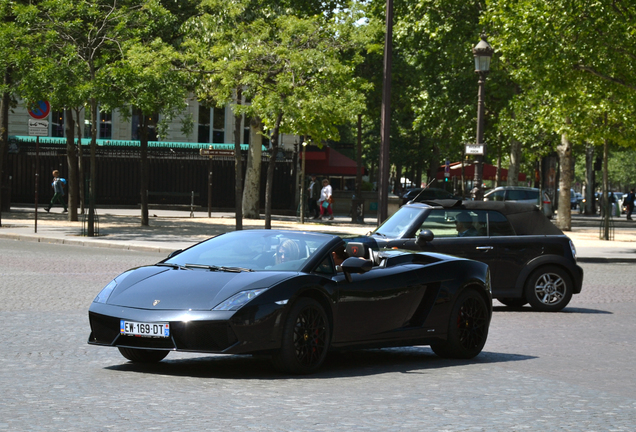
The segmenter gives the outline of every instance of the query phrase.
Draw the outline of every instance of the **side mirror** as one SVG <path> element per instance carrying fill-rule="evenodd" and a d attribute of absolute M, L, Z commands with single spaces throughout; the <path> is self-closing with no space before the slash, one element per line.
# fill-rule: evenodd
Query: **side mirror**
<path fill-rule="evenodd" d="M 351 275 L 352 273 L 359 274 L 365 273 L 371 270 L 373 266 L 373 261 L 356 257 L 350 257 L 345 260 L 341 265 L 343 271 L 348 282 L 352 282 Z"/>
<path fill-rule="evenodd" d="M 422 230 L 419 234 L 416 240 L 416 244 L 421 247 L 423 247 L 434 239 L 434 234 L 429 230 Z"/>
<path fill-rule="evenodd" d="M 170 253 L 167 258 L 168 258 L 168 259 L 173 257 L 177 255 L 183 251 L 182 249 L 178 249 L 180 250 L 176 250 Z"/>

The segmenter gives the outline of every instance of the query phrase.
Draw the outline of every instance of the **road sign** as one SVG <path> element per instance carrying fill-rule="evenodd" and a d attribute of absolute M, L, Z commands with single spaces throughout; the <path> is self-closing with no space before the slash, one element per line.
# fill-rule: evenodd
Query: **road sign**
<path fill-rule="evenodd" d="M 483 144 L 477 145 L 470 144 L 466 144 L 466 152 L 464 152 L 468 155 L 483 155 L 484 153 L 484 146 Z"/>
<path fill-rule="evenodd" d="M 200 155 L 203 156 L 211 156 L 209 157 L 218 156 L 234 156 L 235 153 L 234 150 L 230 150 L 210 149 L 200 149 Z"/>
<path fill-rule="evenodd" d="M 49 128 L 49 122 L 46 120 L 42 120 L 28 119 L 29 129 L 29 136 L 48 136 Z"/>
<path fill-rule="evenodd" d="M 38 101 L 28 110 L 28 114 L 34 119 L 39 120 L 45 119 L 50 113 L 51 108 L 48 101 Z"/>

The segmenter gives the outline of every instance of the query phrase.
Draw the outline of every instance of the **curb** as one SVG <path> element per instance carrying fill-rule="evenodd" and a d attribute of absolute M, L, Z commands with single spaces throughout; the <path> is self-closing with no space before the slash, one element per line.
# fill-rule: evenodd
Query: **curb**
<path fill-rule="evenodd" d="M 6 239 L 20 241 L 35 242 L 53 244 L 61 244 L 75 246 L 92 247 L 124 250 L 144 252 L 148 252 L 168 254 L 176 250 L 175 247 L 156 246 L 158 247 L 134 244 L 116 243 L 111 242 L 97 238 L 93 240 L 86 240 L 50 237 L 34 235 L 28 235 L 12 233 L 0 233 L 0 239 Z M 624 257 L 577 257 L 577 263 L 636 263 L 636 256 L 632 258 Z"/>
<path fill-rule="evenodd" d="M 116 249 L 134 251 L 163 253 L 168 254 L 174 251 L 175 247 L 158 247 L 129 244 L 114 243 L 110 242 L 97 240 L 89 241 L 70 239 L 46 237 L 34 235 L 25 235 L 10 233 L 0 233 L 0 239 L 8 239 L 10 240 L 54 244 L 60 244 L 76 246 Z"/>

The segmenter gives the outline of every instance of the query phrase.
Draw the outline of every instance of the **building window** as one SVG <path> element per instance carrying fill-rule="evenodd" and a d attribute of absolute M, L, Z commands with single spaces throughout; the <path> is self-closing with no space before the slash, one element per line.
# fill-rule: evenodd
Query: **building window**
<path fill-rule="evenodd" d="M 100 112 L 99 117 L 99 138 L 104 139 L 112 139 L 112 112 Z"/>
<path fill-rule="evenodd" d="M 225 143 L 225 107 L 215 107 L 211 108 L 204 105 L 199 105 L 198 136 L 198 143 Z"/>
<path fill-rule="evenodd" d="M 242 144 L 250 144 L 250 132 L 251 128 L 250 126 L 251 122 L 251 118 L 247 117 L 246 118 L 244 114 L 243 119 L 243 139 Z"/>
<path fill-rule="evenodd" d="M 158 121 L 158 115 L 157 113 L 147 116 L 146 116 L 148 124 L 148 134 L 147 138 L 149 142 L 152 141 L 158 141 L 157 134 L 157 130 L 156 126 Z M 131 140 L 140 140 L 140 136 L 139 132 L 140 126 L 140 120 L 138 110 L 139 109 L 133 108 L 133 114 L 131 120 Z"/>
<path fill-rule="evenodd" d="M 109 111 L 103 111 L 99 110 L 97 114 L 97 122 L 98 128 L 97 139 L 112 139 L 112 113 Z M 92 124 L 91 113 L 90 109 L 85 110 L 84 131 L 84 136 L 91 137 L 91 130 Z"/>
<path fill-rule="evenodd" d="M 52 137 L 65 137 L 65 132 L 64 111 L 53 111 L 50 116 L 50 120 L 51 134 Z"/>

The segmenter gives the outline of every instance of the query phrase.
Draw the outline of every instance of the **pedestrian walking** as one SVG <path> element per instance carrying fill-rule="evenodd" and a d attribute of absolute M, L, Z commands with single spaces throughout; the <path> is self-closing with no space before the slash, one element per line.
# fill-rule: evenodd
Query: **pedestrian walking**
<path fill-rule="evenodd" d="M 636 196 L 634 192 L 634 189 L 632 187 L 624 200 L 626 207 L 627 218 L 628 220 L 632 220 L 631 214 L 632 214 L 634 207 Z"/>
<path fill-rule="evenodd" d="M 53 177 L 52 186 L 54 193 L 49 205 L 45 210 L 48 213 L 55 203 L 58 203 L 62 205 L 64 209 L 63 212 L 67 212 L 67 206 L 64 197 L 64 188 L 66 181 L 65 179 L 59 177 L 59 171 L 55 169 L 52 173 Z"/>
<path fill-rule="evenodd" d="M 309 212 L 313 215 L 313 219 L 318 219 L 320 215 L 320 211 L 317 203 L 320 193 L 319 183 L 318 182 L 315 175 L 311 175 L 311 181 L 308 188 L 308 200 Z"/>
<path fill-rule="evenodd" d="M 321 190 L 320 197 L 318 203 L 320 207 L 320 214 L 319 219 L 322 219 L 326 211 L 330 214 L 329 220 L 334 220 L 332 206 L 333 201 L 332 194 L 333 191 L 328 179 L 324 178 L 322 182 L 323 186 Z"/>

